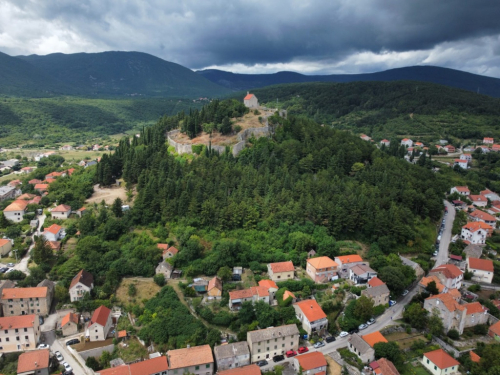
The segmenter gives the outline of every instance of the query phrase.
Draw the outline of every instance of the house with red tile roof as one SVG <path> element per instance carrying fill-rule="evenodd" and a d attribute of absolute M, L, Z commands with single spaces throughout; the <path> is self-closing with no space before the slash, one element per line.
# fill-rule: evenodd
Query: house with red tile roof
<path fill-rule="evenodd" d="M 179 250 L 176 248 L 172 246 L 169 247 L 163 251 L 163 257 L 164 259 L 169 258 L 171 258 L 178 254 Z"/>
<path fill-rule="evenodd" d="M 500 145 L 498 144 L 494 144 L 491 146 L 491 150 L 495 152 L 499 152 L 500 150 Z"/>
<path fill-rule="evenodd" d="M 422 361 L 424 367 L 428 370 L 433 374 L 439 375 L 450 374 L 457 374 L 458 372 L 459 362 L 456 360 L 442 349 L 438 349 L 430 352 L 424 353 Z"/>
<path fill-rule="evenodd" d="M 396 368 L 393 363 L 385 358 L 381 358 L 369 364 L 372 369 L 375 375 L 400 375 L 400 374 Z"/>
<path fill-rule="evenodd" d="M 19 356 L 18 360 L 17 375 L 49 375 L 50 349 L 43 349 L 41 350 L 36 350 L 28 351 L 23 353 Z"/>
<path fill-rule="evenodd" d="M 52 209 L 51 214 L 52 219 L 59 219 L 63 220 L 68 219 L 71 213 L 71 207 L 68 205 L 62 204 Z"/>
<path fill-rule="evenodd" d="M 13 187 L 19 187 L 17 186 L 22 185 L 22 182 L 18 179 L 10 181 L 7 185 Z"/>
<path fill-rule="evenodd" d="M 299 373 L 300 369 L 302 369 L 303 373 L 311 375 L 323 373 L 326 374 L 327 362 L 322 352 L 310 352 L 294 357 L 292 363 L 296 373 Z"/>
<path fill-rule="evenodd" d="M 360 137 L 361 139 L 367 141 L 371 141 L 372 138 L 364 134 L 361 134 Z"/>
<path fill-rule="evenodd" d="M 468 161 L 460 158 L 461 159 L 454 159 L 453 167 L 458 166 L 463 169 L 467 169 L 468 167 Z"/>
<path fill-rule="evenodd" d="M 167 358 L 166 356 L 159 356 L 159 357 L 148 359 L 134 363 L 129 365 L 127 364 L 119 365 L 119 366 L 97 371 L 96 374 L 101 375 L 167 375 L 169 368 Z"/>
<path fill-rule="evenodd" d="M 62 232 L 63 228 L 57 224 L 53 224 L 47 228 L 45 228 L 43 233 L 42 234 L 47 240 L 48 241 L 56 241 L 60 240 L 62 236 Z"/>
<path fill-rule="evenodd" d="M 490 337 L 494 338 L 496 342 L 500 342 L 500 321 L 497 322 L 489 327 L 488 334 Z"/>
<path fill-rule="evenodd" d="M 411 139 L 405 138 L 401 140 L 401 145 L 404 146 L 409 147 L 413 146 L 413 141 Z"/>
<path fill-rule="evenodd" d="M 290 280 L 294 278 L 294 273 L 295 269 L 293 264 L 290 260 L 285 262 L 270 263 L 267 265 L 268 269 L 268 274 L 271 280 L 277 282 L 281 281 Z"/>
<path fill-rule="evenodd" d="M 368 288 L 380 286 L 385 284 L 382 280 L 377 277 L 374 277 L 368 281 L 367 286 Z"/>
<path fill-rule="evenodd" d="M 266 302 L 268 305 L 270 302 L 269 292 L 266 287 L 258 286 L 256 287 L 251 287 L 247 289 L 231 291 L 229 293 L 229 308 L 232 310 L 239 310 L 244 302 L 250 302 L 254 303 L 260 301 Z"/>
<path fill-rule="evenodd" d="M 69 312 L 71 313 L 66 314 L 61 320 L 60 325 L 61 330 L 64 337 L 72 335 L 78 333 L 79 315 L 79 314 Z"/>
<path fill-rule="evenodd" d="M 496 227 L 496 217 L 490 214 L 485 212 L 478 209 L 477 209 L 470 213 L 469 214 L 469 219 L 472 221 L 480 221 L 491 226 L 494 230 Z"/>
<path fill-rule="evenodd" d="M 203 346 L 198 346 L 181 349 L 170 350 L 166 353 L 169 364 L 169 369 L 173 371 L 168 373 L 175 374 L 178 370 L 178 374 L 189 373 L 195 375 L 212 375 L 214 371 L 214 360 L 212 350 L 209 345 L 201 345 Z"/>
<path fill-rule="evenodd" d="M 316 334 L 321 335 L 327 332 L 328 325 L 328 321 L 326 315 L 322 309 L 319 305 L 316 300 L 310 299 L 294 303 L 293 306 L 294 307 L 297 319 L 302 322 L 302 327 L 309 335 Z"/>
<path fill-rule="evenodd" d="M 0 339 L 2 349 L 2 353 L 19 352 L 20 350 L 31 350 L 35 349 L 41 335 L 38 316 L 34 314 L 26 315 L 4 317 L 0 317 Z M 16 337 L 19 337 L 19 332 L 22 332 L 23 337 L 22 341 L 18 341 Z"/>
<path fill-rule="evenodd" d="M 494 138 L 486 137 L 484 137 L 483 142 L 485 144 L 494 144 Z"/>
<path fill-rule="evenodd" d="M 471 195 L 473 194 L 469 195 L 469 199 L 471 200 L 473 205 L 477 207 L 486 207 L 488 203 L 488 199 L 484 196 L 480 195 Z"/>
<path fill-rule="evenodd" d="M 493 202 L 496 201 L 500 201 L 500 196 L 496 193 L 490 190 L 490 189 L 486 189 L 482 191 L 480 191 L 480 195 L 484 196 Z"/>
<path fill-rule="evenodd" d="M 465 153 L 460 155 L 460 159 L 465 160 L 469 162 L 472 162 L 472 158 L 473 159 L 471 154 L 469 153 Z"/>
<path fill-rule="evenodd" d="M 6 207 L 3 211 L 4 215 L 6 219 L 15 223 L 20 222 L 23 220 L 24 215 L 27 211 L 28 201 L 20 199 L 17 199 Z"/>
<path fill-rule="evenodd" d="M 82 300 L 85 294 L 90 292 L 93 288 L 94 284 L 93 285 L 94 280 L 92 274 L 82 269 L 77 274 L 72 280 L 70 284 L 69 289 L 70 298 L 71 302 Z"/>
<path fill-rule="evenodd" d="M 363 259 L 359 255 L 355 254 L 350 254 L 352 255 L 336 256 L 333 260 L 338 264 L 338 268 L 346 271 L 350 268 L 363 263 Z"/>
<path fill-rule="evenodd" d="M 260 367 L 255 364 L 250 364 L 250 365 L 219 371 L 218 370 L 217 375 L 261 375 Z"/>
<path fill-rule="evenodd" d="M 285 301 L 289 298 L 292 298 L 292 303 L 295 303 L 297 299 L 295 295 L 291 292 L 287 290 L 285 290 L 285 292 L 283 294 L 283 301 Z"/>
<path fill-rule="evenodd" d="M 45 177 L 46 180 L 51 179 L 55 179 L 59 177 L 63 177 L 67 174 L 64 172 L 52 172 L 48 174 Z"/>
<path fill-rule="evenodd" d="M 248 108 L 255 108 L 259 107 L 259 103 L 257 98 L 254 94 L 250 94 L 247 90 L 247 94 L 244 98 L 244 105 Z"/>
<path fill-rule="evenodd" d="M 378 331 L 362 336 L 355 333 L 348 338 L 348 349 L 355 354 L 364 362 L 370 362 L 375 359 L 374 344 L 381 342 L 388 342 L 386 338 Z"/>
<path fill-rule="evenodd" d="M 48 189 L 49 185 L 45 183 L 37 183 L 36 185 L 35 183 L 34 189 L 41 193 L 48 191 Z"/>
<path fill-rule="evenodd" d="M 32 185 L 41 184 L 42 182 L 42 180 L 37 179 L 33 179 L 29 181 L 28 180 L 28 184 Z"/>
<path fill-rule="evenodd" d="M 4 288 L 2 291 L 1 300 L 4 316 L 14 316 L 32 314 L 42 315 L 45 316 L 49 314 L 53 296 L 51 290 L 46 286 L 41 287 L 13 288 Z M 34 303 L 26 303 L 26 301 L 31 301 Z"/>
<path fill-rule="evenodd" d="M 216 276 L 209 281 L 207 289 L 207 295 L 209 299 L 220 299 L 222 296 L 222 282 L 220 278 Z"/>
<path fill-rule="evenodd" d="M 447 145 L 442 148 L 447 151 L 449 153 L 455 153 L 456 150 L 454 146 L 450 145 Z"/>
<path fill-rule="evenodd" d="M 461 239 L 467 244 L 480 245 L 484 245 L 487 237 L 491 235 L 493 228 L 489 225 L 485 223 L 480 221 L 470 222 L 462 227 L 461 234 Z"/>
<path fill-rule="evenodd" d="M 467 186 L 456 186 L 451 188 L 450 193 L 451 194 L 455 193 L 455 192 L 461 195 L 469 196 L 470 195 L 470 191 Z"/>
<path fill-rule="evenodd" d="M 483 325 L 488 324 L 489 319 L 488 308 L 482 305 L 478 302 L 474 302 L 465 304 L 466 310 L 466 314 L 464 328 L 473 327 L 477 325 Z"/>
<path fill-rule="evenodd" d="M 469 353 L 471 361 L 477 363 L 479 363 L 481 358 L 481 357 L 474 352 L 472 351 L 469 352 Z"/>
<path fill-rule="evenodd" d="M 12 241 L 9 239 L 0 239 L 0 255 L 2 255 L 3 256 L 8 254 L 12 249 Z"/>
<path fill-rule="evenodd" d="M 462 285 L 463 277 L 463 273 L 457 266 L 450 264 L 445 264 L 437 267 L 431 270 L 428 275 L 429 277 L 433 275 L 437 277 L 446 288 L 451 289 L 460 289 Z"/>
<path fill-rule="evenodd" d="M 448 289 L 442 284 L 440 279 L 435 275 L 431 275 L 427 277 L 423 276 L 418 285 L 419 289 L 418 289 L 420 294 L 421 293 L 427 292 L 426 287 L 432 282 L 434 282 L 439 293 L 446 293 Z"/>
<path fill-rule="evenodd" d="M 110 330 L 112 326 L 112 321 L 111 310 L 102 305 L 95 310 L 90 321 L 86 330 L 85 335 L 90 341 L 104 341 L 108 336 Z"/>
<path fill-rule="evenodd" d="M 326 256 L 319 256 L 321 257 L 311 258 L 307 259 L 306 271 L 309 277 L 316 283 L 324 283 L 338 278 L 338 264 L 330 258 Z"/>
<path fill-rule="evenodd" d="M 384 139 L 381 141 L 380 142 L 381 145 L 385 145 L 387 147 L 391 146 L 390 145 L 390 140 Z"/>
<path fill-rule="evenodd" d="M 477 282 L 492 283 L 494 271 L 493 261 L 488 259 L 482 259 L 469 257 L 466 261 L 468 270 L 473 273 L 472 280 Z"/>
<path fill-rule="evenodd" d="M 269 294 L 269 300 L 271 304 L 272 304 L 275 299 L 276 292 L 278 291 L 278 287 L 276 283 L 273 281 L 268 279 L 264 279 L 257 282 L 260 287 L 266 288 Z"/>

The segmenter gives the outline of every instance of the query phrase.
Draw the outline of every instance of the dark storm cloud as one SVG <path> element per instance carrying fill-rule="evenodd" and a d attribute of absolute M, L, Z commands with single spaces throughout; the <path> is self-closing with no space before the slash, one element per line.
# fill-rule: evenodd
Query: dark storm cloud
<path fill-rule="evenodd" d="M 497 74 L 500 27 L 500 1 L 426 0 L 410 1 L 406 0 L 268 1 L 186 0 L 182 1 L 142 0 L 0 0 L 0 50 L 13 54 L 116 50 L 129 50 L 144 51 L 195 69 L 211 66 L 221 66 L 268 70 L 287 68 L 308 72 L 346 71 L 353 72 L 422 63 L 433 63 L 454 67 Z M 453 52 L 460 56 L 460 61 L 452 61 Z"/>

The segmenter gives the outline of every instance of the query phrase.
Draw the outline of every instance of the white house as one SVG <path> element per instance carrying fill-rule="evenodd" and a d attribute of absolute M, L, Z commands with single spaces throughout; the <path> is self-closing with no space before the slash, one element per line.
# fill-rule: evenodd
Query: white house
<path fill-rule="evenodd" d="M 63 220 L 69 218 L 69 217 L 71 213 L 71 207 L 67 205 L 63 204 L 61 204 L 54 208 L 51 212 L 52 219 L 61 219 Z"/>
<path fill-rule="evenodd" d="M 479 207 L 486 207 L 488 203 L 488 202 L 487 198 L 481 195 L 469 195 L 469 198 L 472 202 L 474 206 Z"/>
<path fill-rule="evenodd" d="M 387 147 L 391 146 L 390 145 L 390 141 L 386 139 L 383 139 L 380 143 L 381 145 L 385 145 Z"/>
<path fill-rule="evenodd" d="M 480 210 L 475 210 L 469 214 L 469 216 L 470 220 L 475 221 L 480 221 L 489 225 L 493 228 L 495 229 L 496 227 L 496 217 L 490 214 Z"/>
<path fill-rule="evenodd" d="M 349 279 L 353 281 L 356 284 L 365 284 L 372 278 L 377 276 L 377 272 L 372 269 L 368 266 L 364 264 L 360 264 L 353 267 L 349 269 Z"/>
<path fill-rule="evenodd" d="M 44 231 L 42 234 L 47 240 L 48 241 L 57 241 L 62 238 L 61 237 L 63 229 L 62 227 L 56 224 L 53 224 L 49 227 L 44 229 Z"/>
<path fill-rule="evenodd" d="M 319 305 L 316 300 L 311 299 L 305 300 L 292 304 L 295 310 L 296 316 L 302 323 L 302 328 L 310 335 L 316 333 L 322 335 L 327 331 L 328 325 L 328 321 L 326 315 Z"/>
<path fill-rule="evenodd" d="M 456 193 L 455 192 L 461 195 L 468 196 L 470 195 L 470 191 L 467 186 L 456 186 L 452 188 L 451 187 L 450 194 Z"/>
<path fill-rule="evenodd" d="M 459 167 L 463 169 L 467 169 L 468 165 L 468 161 L 464 159 L 454 159 L 454 163 L 453 165 L 454 167 L 458 165 Z"/>
<path fill-rule="evenodd" d="M 244 98 L 244 105 L 249 108 L 254 108 L 259 107 L 259 105 L 258 100 L 254 94 L 250 94 L 247 90 L 247 94 Z"/>
<path fill-rule="evenodd" d="M 429 277 L 434 275 L 439 279 L 443 286 L 445 286 L 448 290 L 455 289 L 460 289 L 462 285 L 463 277 L 463 273 L 457 266 L 450 264 L 445 264 L 437 267 L 429 271 Z"/>
<path fill-rule="evenodd" d="M 485 137 L 483 140 L 483 143 L 486 144 L 493 144 L 494 142 L 494 138 Z"/>
<path fill-rule="evenodd" d="M 29 201 L 23 200 L 16 200 L 13 202 L 5 208 L 3 212 L 6 219 L 11 221 L 14 222 L 21 222 L 23 219 L 23 217 L 27 210 L 28 202 Z"/>
<path fill-rule="evenodd" d="M 299 373 L 302 368 L 302 374 L 312 375 L 320 373 L 321 374 L 326 374 L 327 368 L 327 362 L 322 352 L 318 352 L 316 351 L 297 356 L 293 358 L 292 363 L 296 373 Z"/>
<path fill-rule="evenodd" d="M 426 352 L 423 356 L 422 362 L 425 368 L 430 371 L 434 375 L 447 375 L 458 374 L 459 362 L 452 357 L 448 354 L 442 349 L 438 349 L 427 353 Z"/>
<path fill-rule="evenodd" d="M 465 153 L 460 155 L 460 159 L 464 160 L 468 160 L 466 161 L 470 162 L 472 161 L 472 155 L 468 153 Z"/>
<path fill-rule="evenodd" d="M 500 200 L 500 196 L 496 193 L 488 189 L 486 189 L 482 191 L 481 190 L 480 195 L 484 196 L 490 200 L 491 201 L 496 201 Z"/>
<path fill-rule="evenodd" d="M 111 310 L 102 305 L 95 310 L 89 323 L 86 332 L 86 337 L 91 341 L 104 341 L 107 337 L 110 330 L 112 326 Z"/>
<path fill-rule="evenodd" d="M 260 301 L 266 302 L 268 305 L 270 302 L 269 290 L 265 287 L 261 286 L 253 287 L 248 289 L 233 291 L 229 292 L 229 308 L 232 310 L 239 310 L 244 302 L 250 302 L 254 303 Z"/>
<path fill-rule="evenodd" d="M 70 298 L 71 302 L 82 300 L 85 293 L 89 293 L 93 288 L 93 275 L 88 272 L 82 269 L 72 280 L 70 284 L 69 290 Z"/>
<path fill-rule="evenodd" d="M 461 239 L 469 244 L 485 244 L 486 239 L 489 234 L 493 229 L 491 226 L 480 221 L 475 222 L 471 222 L 462 227 L 461 235 Z"/>
<path fill-rule="evenodd" d="M 477 282 L 492 283 L 494 272 L 494 268 L 492 260 L 487 259 L 471 258 L 467 258 L 466 263 L 467 261 L 467 267 L 469 271 L 473 273 L 472 280 Z"/>
<path fill-rule="evenodd" d="M 401 141 L 401 145 L 403 145 L 409 147 L 413 146 L 413 141 L 410 139 L 409 139 L 406 138 Z"/>

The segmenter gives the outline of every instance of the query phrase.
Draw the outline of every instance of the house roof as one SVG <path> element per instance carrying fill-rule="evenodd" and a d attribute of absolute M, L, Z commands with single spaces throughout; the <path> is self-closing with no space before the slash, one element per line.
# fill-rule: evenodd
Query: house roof
<path fill-rule="evenodd" d="M 353 263 L 358 262 L 362 262 L 363 260 L 359 255 L 355 254 L 350 254 L 352 255 L 347 255 L 335 257 L 338 260 L 344 265 L 345 264 Z"/>
<path fill-rule="evenodd" d="M 450 259 L 460 261 L 462 260 L 462 256 L 458 255 L 450 254 L 449 257 Z"/>
<path fill-rule="evenodd" d="M 469 192 L 470 194 L 470 191 L 467 186 L 455 186 L 455 189 L 460 193 L 464 193 Z"/>
<path fill-rule="evenodd" d="M 447 293 L 451 295 L 454 299 L 458 301 L 461 297 L 461 295 L 460 291 L 456 288 L 451 288 L 453 289 L 449 289 Z"/>
<path fill-rule="evenodd" d="M 495 335 L 500 336 L 500 321 L 497 322 L 489 327 L 489 331 L 493 332 Z M 4 319 L 5 318 L 0 318 L 0 319 Z"/>
<path fill-rule="evenodd" d="M 453 296 L 448 293 L 444 293 L 440 294 L 428 297 L 426 300 L 432 300 L 437 299 L 441 301 L 450 312 L 453 312 L 457 310 L 463 311 L 466 310 L 466 309 L 465 305 L 461 305 L 455 300 Z"/>
<path fill-rule="evenodd" d="M 35 315 L 19 315 L 21 316 L 0 317 L 0 329 L 15 329 L 33 327 L 36 321 L 38 321 L 38 317 Z"/>
<path fill-rule="evenodd" d="M 42 181 L 38 179 L 33 179 L 29 181 L 28 182 L 28 183 L 34 185 L 43 183 L 42 182 Z"/>
<path fill-rule="evenodd" d="M 389 341 L 378 331 L 365 335 L 361 336 L 365 342 L 372 347 L 377 343 L 382 342 L 388 343 L 387 342 Z"/>
<path fill-rule="evenodd" d="M 454 162 L 457 163 L 467 163 L 469 162 L 465 159 L 454 159 Z"/>
<path fill-rule="evenodd" d="M 258 286 L 256 287 L 251 287 L 252 295 L 256 295 L 259 297 L 264 297 L 269 296 L 269 292 L 267 288 L 266 287 Z"/>
<path fill-rule="evenodd" d="M 386 139 L 382 139 L 384 140 L 382 140 L 380 141 L 385 143 L 390 141 Z"/>
<path fill-rule="evenodd" d="M 287 290 L 286 290 L 283 295 L 283 300 L 285 300 L 289 298 L 290 297 L 292 297 L 292 299 L 295 299 L 296 297 L 293 293 Z"/>
<path fill-rule="evenodd" d="M 495 138 L 484 137 L 484 140 L 493 141 L 494 139 Z"/>
<path fill-rule="evenodd" d="M 385 358 L 381 358 L 377 360 L 378 368 L 380 369 L 380 373 L 383 375 L 400 375 L 400 374 L 396 368 L 393 363 Z"/>
<path fill-rule="evenodd" d="M 214 361 L 211 349 L 209 345 L 203 345 L 187 348 L 167 351 L 167 355 L 169 360 L 171 370 L 172 369 L 182 368 L 204 364 L 213 363 Z"/>
<path fill-rule="evenodd" d="M 25 193 L 16 198 L 19 200 L 29 200 L 35 197 L 35 195 L 33 194 Z"/>
<path fill-rule="evenodd" d="M 92 316 L 90 323 L 89 324 L 89 328 L 92 324 L 96 323 L 104 327 L 105 326 L 109 316 L 111 314 L 111 310 L 102 304 L 100 307 L 95 310 Z"/>
<path fill-rule="evenodd" d="M 309 371 L 321 367 L 327 366 L 326 360 L 322 352 L 310 352 L 296 357 L 297 361 L 304 371 Z"/>
<path fill-rule="evenodd" d="M 247 332 L 247 339 L 253 342 L 253 343 L 272 339 L 279 337 L 289 336 L 294 335 L 299 335 L 299 331 L 296 324 L 290 324 L 282 326 L 274 327 Z"/>
<path fill-rule="evenodd" d="M 470 269 L 474 269 L 492 272 L 494 271 L 493 261 L 488 259 L 470 258 L 468 258 L 468 265 Z"/>
<path fill-rule="evenodd" d="M 53 234 L 58 234 L 62 227 L 56 224 L 53 224 L 49 227 L 44 229 L 44 232 L 49 232 Z"/>
<path fill-rule="evenodd" d="M 157 249 L 158 248 L 162 250 L 167 250 L 169 246 L 168 244 L 158 243 L 157 245 Z"/>
<path fill-rule="evenodd" d="M 457 266 L 450 264 L 446 264 L 437 267 L 431 270 L 430 273 L 439 273 L 443 274 L 446 278 L 451 279 L 457 278 L 458 277 L 462 275 L 463 273 Z"/>
<path fill-rule="evenodd" d="M 470 359 L 474 362 L 479 363 L 481 358 L 481 357 L 474 352 L 472 351 L 469 352 L 470 356 Z"/>
<path fill-rule="evenodd" d="M 49 185 L 47 184 L 41 183 L 37 183 L 36 185 L 35 183 L 34 189 L 36 190 L 38 189 L 43 190 L 47 190 Z"/>
<path fill-rule="evenodd" d="M 9 243 L 11 243 L 11 241 L 7 239 L 0 239 L 0 247 L 1 247 Z"/>
<path fill-rule="evenodd" d="M 473 222 L 469 222 L 461 228 L 469 230 L 471 232 L 475 232 L 481 229 L 488 230 L 493 230 L 493 228 L 489 225 L 481 221 L 477 221 Z"/>
<path fill-rule="evenodd" d="M 120 338 L 128 337 L 127 336 L 127 331 L 125 330 L 122 330 L 118 331 L 117 337 Z"/>
<path fill-rule="evenodd" d="M 355 274 L 359 276 L 364 274 L 368 272 L 375 273 L 375 271 L 368 266 L 367 265 L 359 264 L 361 265 L 357 265 L 351 268 L 351 271 Z"/>
<path fill-rule="evenodd" d="M 467 310 L 466 314 L 468 315 L 482 313 L 483 313 L 489 310 L 478 302 L 474 302 L 465 304 Z"/>
<path fill-rule="evenodd" d="M 79 320 L 79 315 L 74 313 L 69 313 L 63 317 L 61 321 L 61 327 L 63 327 L 70 322 L 72 322 L 76 324 L 78 324 Z"/>
<path fill-rule="evenodd" d="M 448 354 L 442 349 L 438 349 L 427 353 L 424 353 L 425 358 L 426 357 L 439 368 L 441 369 L 445 369 L 454 366 L 458 366 L 459 364 L 460 363 Z"/>
<path fill-rule="evenodd" d="M 239 342 L 231 343 L 224 345 L 214 346 L 214 355 L 217 360 L 235 357 L 233 356 L 247 355 L 250 353 L 248 345 L 246 341 L 241 341 Z"/>
<path fill-rule="evenodd" d="M 269 290 L 271 288 L 278 289 L 278 287 L 276 283 L 274 281 L 266 279 L 264 279 L 259 281 L 258 285 L 265 288 Z"/>
<path fill-rule="evenodd" d="M 44 369 L 49 367 L 49 362 L 50 356 L 49 349 L 44 349 L 42 350 L 34 350 L 22 353 L 19 357 L 18 361 L 17 374 L 21 373 L 39 370 Z"/>
<path fill-rule="evenodd" d="M 401 141 L 409 141 L 411 139 L 405 138 Z"/>
<path fill-rule="evenodd" d="M 54 208 L 51 212 L 66 212 L 71 211 L 71 207 L 67 205 L 63 204 L 61 204 Z"/>
<path fill-rule="evenodd" d="M 81 283 L 86 286 L 90 288 L 91 288 L 94 281 L 93 276 L 92 274 L 82 269 L 72 280 L 69 289 L 73 288 L 76 284 Z"/>
<path fill-rule="evenodd" d="M 255 364 L 245 366 L 216 372 L 219 375 L 261 375 L 260 367 Z"/>
<path fill-rule="evenodd" d="M 129 365 L 130 375 L 147 375 L 160 373 L 164 371 L 168 370 L 169 366 L 168 367 L 167 357 L 163 356 L 158 357 L 139 362 Z"/>
<path fill-rule="evenodd" d="M 82 212 L 86 210 L 86 208 L 84 207 L 82 207 L 76 210 L 78 212 Z"/>
<path fill-rule="evenodd" d="M 476 202 L 487 202 L 487 198 L 481 195 L 470 195 L 469 198 L 471 201 Z"/>
<path fill-rule="evenodd" d="M 59 241 L 48 241 L 48 243 L 52 250 L 57 251 L 59 250 L 61 246 L 61 242 Z"/>
<path fill-rule="evenodd" d="M 19 199 L 14 201 L 4 209 L 4 212 L 21 211 L 25 211 L 27 206 L 28 206 L 28 201 Z"/>
<path fill-rule="evenodd" d="M 169 252 L 173 254 L 174 255 L 176 255 L 179 251 L 178 249 L 172 246 L 170 247 L 165 251 L 168 252 Z"/>
<path fill-rule="evenodd" d="M 231 291 L 229 293 L 230 300 L 241 299 L 247 298 L 251 298 L 253 295 L 253 291 L 250 289 L 245 289 L 241 290 Z"/>
<path fill-rule="evenodd" d="M 221 279 L 216 276 L 210 280 L 208 284 L 208 288 L 207 289 L 208 291 L 214 288 L 216 288 L 222 291 L 222 283 Z"/>
<path fill-rule="evenodd" d="M 294 271 L 294 267 L 292 262 L 291 261 L 288 261 L 284 262 L 270 263 L 269 265 L 273 273 L 288 272 L 292 272 Z"/>
<path fill-rule="evenodd" d="M 364 340 L 363 341 L 362 337 L 355 333 L 348 338 L 348 342 L 354 346 L 359 352 L 363 354 L 367 352 L 371 348 L 369 344 Z"/>
<path fill-rule="evenodd" d="M 385 285 L 385 284 L 382 280 L 377 277 L 374 277 L 368 281 L 368 285 L 371 287 L 375 287 L 383 285 Z"/>
<path fill-rule="evenodd" d="M 440 293 L 442 293 L 445 287 L 440 281 L 438 277 L 434 275 L 431 275 L 427 277 L 422 277 L 421 281 L 420 279 L 419 285 L 425 288 L 427 287 L 430 282 L 434 281 L 439 292 Z"/>
<path fill-rule="evenodd" d="M 311 299 L 305 300 L 293 304 L 298 307 L 310 322 L 326 318 L 326 315 L 319 305 L 316 300 Z"/>
<path fill-rule="evenodd" d="M 244 98 L 244 100 L 250 100 L 253 96 L 254 98 L 254 94 L 252 94 L 248 93 Z"/>
<path fill-rule="evenodd" d="M 307 263 L 308 263 L 313 267 L 316 269 L 320 269 L 333 267 L 337 267 L 338 265 L 337 263 L 330 258 L 326 256 L 323 256 L 319 257 L 307 259 Z"/>
<path fill-rule="evenodd" d="M 375 297 L 380 296 L 385 294 L 389 294 L 390 292 L 386 284 L 384 284 L 374 287 L 368 288 L 362 291 L 362 294 L 365 295 L 372 297 Z"/>
<path fill-rule="evenodd" d="M 2 291 L 2 299 L 9 299 L 30 298 L 43 298 L 47 297 L 48 291 L 48 287 L 31 287 L 27 288 L 4 288 Z"/>

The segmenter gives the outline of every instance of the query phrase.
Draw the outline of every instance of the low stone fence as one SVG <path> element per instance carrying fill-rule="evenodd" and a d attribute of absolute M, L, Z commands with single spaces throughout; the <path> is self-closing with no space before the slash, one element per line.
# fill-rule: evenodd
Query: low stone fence
<path fill-rule="evenodd" d="M 239 133 L 238 133 L 237 137 L 238 141 L 245 141 L 253 136 L 269 136 L 270 131 L 269 126 L 264 126 L 266 127 L 253 128 L 249 128 L 244 130 Z"/>
<path fill-rule="evenodd" d="M 457 358 L 462 354 L 470 351 L 470 349 L 469 349 L 462 351 L 457 350 L 456 348 L 449 344 L 448 344 L 439 338 L 435 336 L 433 336 L 433 341 L 434 341 L 440 345 L 443 349 L 451 353 L 456 358 Z"/>
<path fill-rule="evenodd" d="M 100 357 L 104 351 L 109 351 L 107 352 L 112 353 L 114 349 L 114 346 L 115 345 L 111 344 L 109 345 L 88 350 L 79 352 L 77 353 L 85 360 L 89 357 Z"/>

